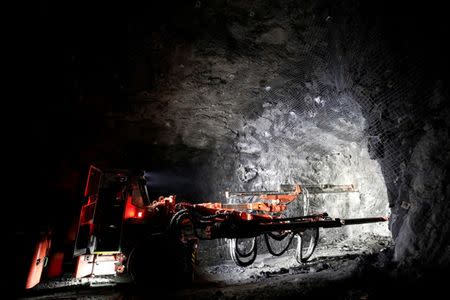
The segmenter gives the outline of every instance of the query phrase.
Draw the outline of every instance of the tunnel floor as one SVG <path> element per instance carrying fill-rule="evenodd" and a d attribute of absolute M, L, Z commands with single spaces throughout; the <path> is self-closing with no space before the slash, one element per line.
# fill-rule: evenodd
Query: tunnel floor
<path fill-rule="evenodd" d="M 202 258 L 208 250 L 207 246 L 199 249 L 199 264 L 196 269 L 195 280 L 192 286 L 188 288 L 177 290 L 170 289 L 170 281 L 162 292 L 172 298 L 187 299 L 256 299 L 287 298 L 297 296 L 315 297 L 324 295 L 328 298 L 359 299 L 367 299 L 369 292 L 365 289 L 358 286 L 358 278 L 363 278 L 368 269 L 382 270 L 390 259 L 392 244 L 392 238 L 385 236 L 365 233 L 350 239 L 319 244 L 309 263 L 298 265 L 293 255 L 294 249 L 290 249 L 283 255 L 279 257 L 274 257 L 269 254 L 259 254 L 254 264 L 245 268 L 237 266 L 229 259 L 225 260 L 220 264 L 202 265 Z M 22 299 L 122 299 L 126 298 L 141 299 L 150 297 L 148 292 L 141 293 L 136 290 L 133 284 L 125 280 L 121 283 L 111 284 L 114 278 L 94 278 L 75 281 L 68 278 L 43 283 L 30 293 L 22 297 Z M 151 293 L 157 293 L 152 289 Z"/>

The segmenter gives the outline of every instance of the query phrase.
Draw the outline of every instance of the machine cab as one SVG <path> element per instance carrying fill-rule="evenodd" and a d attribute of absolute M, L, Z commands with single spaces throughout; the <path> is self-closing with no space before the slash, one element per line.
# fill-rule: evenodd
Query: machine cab
<path fill-rule="evenodd" d="M 78 230 L 74 251 L 74 256 L 90 254 L 113 254 L 121 252 L 122 229 L 124 221 L 131 219 L 142 219 L 145 212 L 145 208 L 149 203 L 145 180 L 139 176 L 135 176 L 124 170 L 109 170 L 104 172 L 92 165 L 89 170 L 79 221 Z"/>

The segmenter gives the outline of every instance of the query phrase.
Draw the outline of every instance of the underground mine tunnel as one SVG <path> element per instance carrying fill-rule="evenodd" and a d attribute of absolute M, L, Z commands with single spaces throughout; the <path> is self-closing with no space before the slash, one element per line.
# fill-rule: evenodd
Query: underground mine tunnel
<path fill-rule="evenodd" d="M 448 45 L 449 26 L 443 5 L 355 1 L 169 1 L 138 3 L 41 2 L 34 18 L 25 21 L 26 57 L 32 57 L 25 67 L 23 85 L 35 94 L 20 111 L 23 131 L 17 131 L 18 170 L 24 182 L 20 180 L 21 222 L 15 222 L 14 255 L 16 296 L 25 299 L 86 298 L 133 299 L 166 297 L 196 299 L 322 298 L 343 299 L 411 298 L 437 295 L 445 290 L 450 262 L 449 111 Z"/>

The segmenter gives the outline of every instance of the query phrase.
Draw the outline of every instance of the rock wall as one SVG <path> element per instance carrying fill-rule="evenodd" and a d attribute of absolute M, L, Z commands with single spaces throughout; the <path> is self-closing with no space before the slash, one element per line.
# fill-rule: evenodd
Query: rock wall
<path fill-rule="evenodd" d="M 449 225 L 447 221 L 450 216 L 450 205 L 448 200 L 449 192 L 449 184 L 448 177 L 450 148 L 448 142 L 449 135 L 447 128 L 440 128 L 427 124 L 424 129 L 425 131 L 413 149 L 410 162 L 406 168 L 399 197 L 394 209 L 396 218 L 393 222 L 396 236 L 396 260 L 406 258 L 415 263 L 427 264 L 436 263 L 442 266 L 449 265 L 450 254 L 449 237 Z"/>

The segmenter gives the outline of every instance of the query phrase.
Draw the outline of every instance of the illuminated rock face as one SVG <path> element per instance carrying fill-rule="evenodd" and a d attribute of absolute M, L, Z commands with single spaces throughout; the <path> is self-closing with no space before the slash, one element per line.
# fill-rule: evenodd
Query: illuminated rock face
<path fill-rule="evenodd" d="M 310 207 L 307 213 L 327 211 L 331 216 L 345 218 L 371 216 L 387 216 L 389 213 L 386 189 L 379 164 L 375 161 L 370 159 L 363 131 L 364 127 L 364 119 L 361 113 L 356 110 L 349 116 L 337 113 L 344 108 L 337 105 L 338 101 L 331 101 L 318 107 L 315 116 L 309 116 L 300 109 L 293 111 L 284 103 L 268 104 L 261 116 L 253 120 L 248 120 L 241 130 L 236 143 L 239 167 L 236 171 L 234 183 L 241 190 L 276 190 L 281 183 L 320 184 L 326 183 L 339 184 L 353 184 L 358 188 L 358 193 L 315 195 L 308 196 Z M 355 235 L 363 231 L 374 231 L 381 234 L 389 234 L 387 224 L 379 224 L 354 227 L 349 227 L 344 230 L 327 230 L 331 238 Z M 303 199 L 299 200 L 289 206 L 288 214 L 292 216 L 304 214 Z M 297 100 L 298 108 L 302 100 Z"/>

